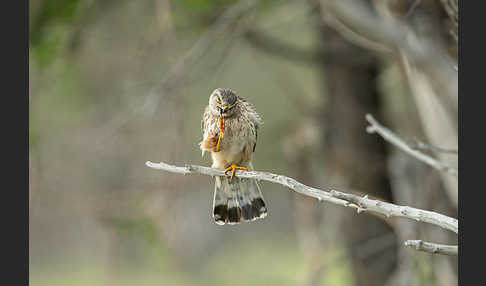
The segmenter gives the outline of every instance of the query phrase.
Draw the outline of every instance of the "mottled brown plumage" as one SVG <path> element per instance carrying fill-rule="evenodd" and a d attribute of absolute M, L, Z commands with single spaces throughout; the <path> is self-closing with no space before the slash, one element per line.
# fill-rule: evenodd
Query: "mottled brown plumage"
<path fill-rule="evenodd" d="M 256 112 L 254 106 L 229 89 L 218 88 L 214 90 L 209 99 L 209 103 L 204 112 L 201 127 L 203 135 L 203 140 L 200 144 L 203 156 L 205 151 L 210 151 L 213 163 L 211 167 L 223 170 L 230 169 L 234 172 L 235 168 L 242 167 L 253 170 L 252 161 L 256 146 L 258 129 L 262 124 L 262 120 Z M 234 224 L 243 221 L 250 221 L 265 217 L 267 212 L 264 200 L 256 180 L 239 178 L 216 177 L 213 207 L 213 216 L 217 224 Z M 219 117 L 224 119 L 224 136 L 220 140 L 219 151 L 217 148 L 218 140 L 221 135 Z"/>

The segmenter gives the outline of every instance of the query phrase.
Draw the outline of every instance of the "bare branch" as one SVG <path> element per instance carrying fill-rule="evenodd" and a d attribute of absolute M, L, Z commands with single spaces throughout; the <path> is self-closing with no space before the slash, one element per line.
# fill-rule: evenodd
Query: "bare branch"
<path fill-rule="evenodd" d="M 435 152 L 440 153 L 444 153 L 449 154 L 458 155 L 458 150 L 454 149 L 447 149 L 435 146 L 425 143 L 421 141 L 416 138 L 413 139 L 414 142 L 408 146 L 411 146 L 409 147 L 415 150 L 426 150 Z"/>
<path fill-rule="evenodd" d="M 292 178 L 267 172 L 247 171 L 238 172 L 238 177 L 255 179 L 259 181 L 261 180 L 283 185 L 298 193 L 311 197 L 316 198 L 320 201 L 325 201 L 342 206 L 357 209 L 358 213 L 365 211 L 369 211 L 391 217 L 404 217 L 410 219 L 435 225 L 448 230 L 458 233 L 458 220 L 435 212 L 418 209 L 412 207 L 396 205 L 377 200 L 370 199 L 366 196 L 362 198 L 358 196 L 333 190 L 329 192 L 307 186 L 299 182 Z M 198 174 L 210 176 L 226 176 L 223 171 L 212 168 L 194 165 L 187 165 L 184 167 L 179 167 L 163 163 L 153 163 L 147 160 L 146 166 L 156 169 L 185 175 L 190 174 Z"/>
<path fill-rule="evenodd" d="M 406 206 L 402 206 L 368 198 L 368 196 L 360 197 L 356 195 L 332 190 L 330 191 L 331 196 L 347 201 L 358 206 L 357 211 L 370 211 L 379 213 L 384 215 L 387 217 L 404 217 L 418 221 L 424 222 L 437 225 L 454 232 L 458 234 L 457 220 L 434 212 L 419 209 Z"/>
<path fill-rule="evenodd" d="M 402 139 L 395 134 L 390 130 L 383 126 L 374 119 L 372 115 L 366 114 L 366 119 L 371 125 L 367 127 L 367 133 L 377 133 L 387 141 L 392 144 L 396 146 L 404 151 L 408 154 L 436 169 L 440 171 L 444 171 L 453 176 L 457 177 L 459 171 L 455 168 L 447 166 L 440 162 L 436 159 L 424 153 L 412 148 Z"/>
<path fill-rule="evenodd" d="M 457 256 L 458 254 L 458 246 L 456 245 L 446 245 L 427 242 L 425 242 L 421 240 L 408 240 L 404 242 L 405 247 L 406 246 L 415 248 L 415 250 L 420 251 L 436 254 L 441 254 L 446 255 Z"/>

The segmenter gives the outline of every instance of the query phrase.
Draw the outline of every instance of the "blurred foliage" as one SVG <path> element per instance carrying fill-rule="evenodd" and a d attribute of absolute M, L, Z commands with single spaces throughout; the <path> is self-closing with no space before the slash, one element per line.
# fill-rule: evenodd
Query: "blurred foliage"
<path fill-rule="evenodd" d="M 82 2 L 87 2 L 82 0 L 38 0 L 37 6 L 36 11 L 30 10 L 30 44 L 30 57 L 34 56 L 34 60 L 38 61 L 41 68 L 47 66 L 69 42 L 72 35 L 71 31 L 68 27 L 72 24 L 78 12 Z M 35 6 L 35 3 L 30 7 Z"/>
<path fill-rule="evenodd" d="M 237 0 L 180 0 L 175 2 L 175 4 L 180 5 L 184 9 L 190 12 L 198 12 L 202 14 L 214 14 L 214 11 L 220 10 L 226 6 L 230 6 L 237 2 Z"/>
<path fill-rule="evenodd" d="M 31 45 L 35 46 L 45 38 L 49 36 L 50 32 L 45 28 L 49 26 L 59 24 L 68 24 L 72 23 L 77 10 L 82 0 L 45 0 L 41 1 L 37 0 L 38 1 L 30 1 L 40 3 L 41 7 L 38 7 L 38 15 L 34 15 L 34 11 L 30 10 L 30 41 Z"/>

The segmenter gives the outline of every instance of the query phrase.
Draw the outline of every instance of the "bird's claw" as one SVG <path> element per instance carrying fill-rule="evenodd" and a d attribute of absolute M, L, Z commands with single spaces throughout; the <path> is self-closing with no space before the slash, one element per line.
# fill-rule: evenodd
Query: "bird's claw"
<path fill-rule="evenodd" d="M 226 168 L 224 172 L 225 172 L 226 175 L 228 173 L 226 172 L 232 171 L 231 177 L 230 179 L 232 180 L 234 178 L 236 169 L 244 170 L 248 170 L 247 169 L 246 167 L 239 166 L 235 164 L 231 164 L 228 168 Z"/>

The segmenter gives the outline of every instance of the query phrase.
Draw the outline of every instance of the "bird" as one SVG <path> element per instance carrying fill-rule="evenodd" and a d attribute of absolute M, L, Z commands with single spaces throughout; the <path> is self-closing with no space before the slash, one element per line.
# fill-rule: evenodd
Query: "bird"
<path fill-rule="evenodd" d="M 235 177 L 236 170 L 254 170 L 252 162 L 256 148 L 258 132 L 263 123 L 254 106 L 230 88 L 216 88 L 210 95 L 208 104 L 204 110 L 201 123 L 201 130 L 203 139 L 199 144 L 203 157 L 206 151 L 211 153 L 212 163 L 212 168 L 224 170 L 227 175 L 231 170 L 231 176 L 216 176 L 215 181 L 212 216 L 216 224 L 221 225 L 227 224 L 232 225 L 264 218 L 267 216 L 267 208 L 260 188 L 257 181 L 253 179 Z"/>

